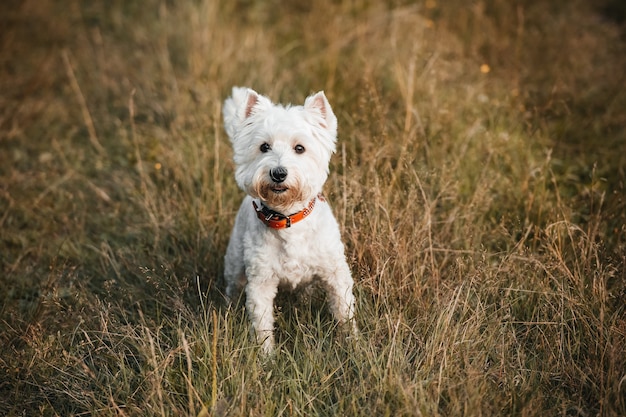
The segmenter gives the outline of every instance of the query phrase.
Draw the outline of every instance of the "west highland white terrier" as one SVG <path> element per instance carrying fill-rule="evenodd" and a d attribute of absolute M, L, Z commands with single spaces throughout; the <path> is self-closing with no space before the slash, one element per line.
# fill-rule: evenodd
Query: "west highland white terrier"
<path fill-rule="evenodd" d="M 247 194 L 238 212 L 225 256 L 226 297 L 236 302 L 244 289 L 246 297 L 246 308 L 257 341 L 267 354 L 274 348 L 274 300 L 279 287 L 293 290 L 317 280 L 326 291 L 332 313 L 340 324 L 347 325 L 356 337 L 357 329 L 354 319 L 355 305 L 351 272 L 346 261 L 338 224 L 328 203 L 321 193 L 329 172 L 329 160 L 335 150 L 337 127 L 337 120 L 323 91 L 307 97 L 303 106 L 282 106 L 250 89 L 235 87 L 223 107 L 225 129 L 232 143 L 236 169 L 235 178 L 239 187 Z"/>

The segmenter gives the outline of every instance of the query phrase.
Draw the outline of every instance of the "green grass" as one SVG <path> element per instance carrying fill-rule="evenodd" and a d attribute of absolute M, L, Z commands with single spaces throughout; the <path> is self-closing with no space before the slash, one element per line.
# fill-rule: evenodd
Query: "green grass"
<path fill-rule="evenodd" d="M 42 0 L 2 3 L 0 13 L 0 415 L 204 415 L 419 415 L 614 416 L 626 414 L 626 92 L 626 29 L 620 23 L 618 1 L 570 2 L 558 6 L 534 1 L 312 2 L 193 1 L 92 2 Z M 360 340 L 346 340 L 336 328 L 321 294 L 306 302 L 281 295 L 277 310 L 279 354 L 264 360 L 250 337 L 245 312 L 227 308 L 222 297 L 222 257 L 242 194 L 234 182 L 230 147 L 222 127 L 221 104 L 233 85 L 246 85 L 281 102 L 301 103 L 306 95 L 324 89 L 339 120 L 339 146 L 325 190 L 340 223 L 355 281 Z"/>

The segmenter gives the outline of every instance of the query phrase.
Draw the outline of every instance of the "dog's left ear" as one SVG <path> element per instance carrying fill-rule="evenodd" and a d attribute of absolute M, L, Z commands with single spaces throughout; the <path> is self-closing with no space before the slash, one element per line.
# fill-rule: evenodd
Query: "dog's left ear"
<path fill-rule="evenodd" d="M 327 99 L 323 91 L 317 93 L 306 98 L 304 105 L 304 109 L 313 116 L 319 125 L 330 132 L 334 136 L 336 136 L 337 126 L 337 120 Z"/>

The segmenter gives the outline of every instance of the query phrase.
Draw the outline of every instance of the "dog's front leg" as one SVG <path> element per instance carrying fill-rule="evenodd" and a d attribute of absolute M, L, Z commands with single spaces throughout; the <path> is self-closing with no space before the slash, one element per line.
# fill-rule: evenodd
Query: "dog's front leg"
<path fill-rule="evenodd" d="M 273 313 L 274 300 L 277 292 L 277 283 L 269 282 L 258 283 L 253 280 L 248 282 L 245 289 L 246 293 L 246 309 L 252 325 L 252 331 L 258 343 L 262 345 L 264 353 L 268 354 L 272 352 L 274 347 L 274 336 L 273 332 L 275 319 Z"/>
<path fill-rule="evenodd" d="M 349 267 L 343 260 L 336 269 L 330 273 L 325 282 L 326 289 L 330 304 L 331 310 L 336 320 L 349 331 L 353 337 L 358 337 L 358 329 L 355 318 L 355 299 L 353 293 L 353 281 Z"/>

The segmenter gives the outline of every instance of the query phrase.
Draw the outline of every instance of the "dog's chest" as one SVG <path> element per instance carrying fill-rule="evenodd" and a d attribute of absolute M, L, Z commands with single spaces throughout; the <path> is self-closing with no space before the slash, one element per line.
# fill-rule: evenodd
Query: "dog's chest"
<path fill-rule="evenodd" d="M 319 239 L 309 236 L 290 236 L 287 240 L 276 239 L 268 249 L 274 274 L 278 279 L 281 286 L 293 289 L 301 285 L 307 284 L 314 278 L 320 274 L 328 257 L 324 255 Z"/>

